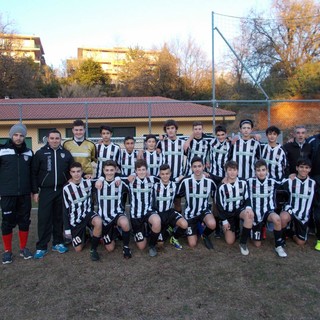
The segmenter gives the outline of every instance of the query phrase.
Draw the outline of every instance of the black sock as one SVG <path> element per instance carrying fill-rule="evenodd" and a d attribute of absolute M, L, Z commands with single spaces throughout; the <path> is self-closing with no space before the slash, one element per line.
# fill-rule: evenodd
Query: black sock
<path fill-rule="evenodd" d="M 123 245 L 124 246 L 128 247 L 129 246 L 130 238 L 130 231 L 122 231 L 122 235 Z"/>
<path fill-rule="evenodd" d="M 205 227 L 204 231 L 203 232 L 203 236 L 208 237 L 213 231 L 214 230 L 207 228 L 209 227 Z"/>
<path fill-rule="evenodd" d="M 282 230 L 279 231 L 275 230 L 273 231 L 274 235 L 275 243 L 275 247 L 281 246 L 283 245 Z"/>
<path fill-rule="evenodd" d="M 150 236 L 149 245 L 150 247 L 154 247 L 156 244 L 158 239 L 159 233 L 154 233 L 151 229 Z"/>
<path fill-rule="evenodd" d="M 92 250 L 96 250 L 100 242 L 100 237 L 92 236 L 91 241 L 91 248 Z"/>
<path fill-rule="evenodd" d="M 243 226 L 242 228 L 242 232 L 240 238 L 240 243 L 242 244 L 246 244 L 247 242 L 247 240 L 250 235 L 250 231 L 252 230 Z"/>
<path fill-rule="evenodd" d="M 179 227 L 177 227 L 174 232 L 173 236 L 177 239 L 184 235 L 185 235 L 186 231 L 186 229 L 183 229 Z"/>

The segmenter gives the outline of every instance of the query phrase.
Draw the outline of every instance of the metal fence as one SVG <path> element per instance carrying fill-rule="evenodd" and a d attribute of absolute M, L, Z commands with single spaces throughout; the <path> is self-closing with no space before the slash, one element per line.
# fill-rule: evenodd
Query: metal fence
<path fill-rule="evenodd" d="M 162 126 L 165 120 L 172 118 L 176 119 L 180 125 L 179 134 L 187 136 L 191 133 L 193 121 L 202 120 L 205 132 L 212 134 L 216 125 L 222 124 L 226 126 L 229 135 L 239 133 L 239 123 L 241 119 L 248 118 L 254 121 L 254 130 L 263 133 L 269 125 L 275 125 L 282 130 L 284 143 L 290 137 L 294 127 L 298 125 L 306 125 L 309 135 L 319 133 L 320 113 L 320 100 L 244 100 L 240 101 L 230 100 L 180 101 L 168 99 L 158 101 L 154 98 L 149 101 L 136 99 L 117 102 L 108 102 L 88 101 L 84 98 L 80 100 L 60 103 L 58 98 L 54 102 L 42 101 L 38 99 L 31 101 L 16 102 L 12 100 L 0 102 L 0 122 L 1 138 L 7 137 L 7 133 L 13 121 L 23 121 L 28 127 L 35 126 L 37 130 L 29 130 L 28 134 L 32 139 L 34 145 L 35 141 L 40 144 L 42 139 L 39 135 L 39 131 L 42 127 L 46 129 L 55 128 L 61 130 L 63 138 L 69 137 L 73 119 L 83 119 L 87 126 L 87 137 L 95 140 L 99 139 L 99 127 L 101 123 L 110 125 L 118 130 L 114 136 L 116 141 L 121 144 L 126 134 L 122 134 L 124 128 L 133 128 L 138 147 L 143 147 L 143 136 L 148 133 L 163 134 Z M 108 107 L 113 104 L 113 110 L 119 111 L 119 115 L 114 111 L 111 118 Z M 139 107 L 141 117 L 136 117 L 134 110 Z M 223 111 L 227 114 L 231 112 L 234 116 L 223 116 Z M 81 105 L 77 108 L 70 108 L 73 104 Z M 66 114 L 66 116 L 57 120 L 61 114 Z M 120 112 L 124 107 L 125 116 Z M 195 108 L 197 112 L 190 112 Z M 37 115 L 32 118 L 32 114 Z"/>

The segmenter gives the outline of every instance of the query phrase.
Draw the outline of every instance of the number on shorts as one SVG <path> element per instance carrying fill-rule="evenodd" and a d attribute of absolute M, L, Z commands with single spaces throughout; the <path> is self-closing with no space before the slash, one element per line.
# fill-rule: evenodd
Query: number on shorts
<path fill-rule="evenodd" d="M 111 243 L 111 239 L 110 239 L 109 235 L 106 235 L 102 238 L 104 238 L 105 243 Z"/>
<path fill-rule="evenodd" d="M 78 236 L 77 236 L 73 238 L 72 241 L 74 246 L 80 245 L 82 242 L 81 238 Z"/>
<path fill-rule="evenodd" d="M 163 236 L 161 232 L 158 237 L 158 241 L 162 241 L 161 242 L 163 241 Z"/>
<path fill-rule="evenodd" d="M 260 239 L 260 231 L 256 231 L 255 234 L 255 239 Z"/>
<path fill-rule="evenodd" d="M 136 242 L 141 241 L 145 238 L 144 237 L 142 233 L 143 232 L 139 232 L 135 234 L 135 240 Z"/>
<path fill-rule="evenodd" d="M 193 228 L 189 227 L 187 229 L 187 235 L 192 235 L 192 229 Z"/>

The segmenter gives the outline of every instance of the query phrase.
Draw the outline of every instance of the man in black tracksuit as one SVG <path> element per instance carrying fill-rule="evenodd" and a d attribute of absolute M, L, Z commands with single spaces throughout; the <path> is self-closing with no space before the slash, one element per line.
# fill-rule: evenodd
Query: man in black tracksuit
<path fill-rule="evenodd" d="M 0 145 L 0 189 L 2 216 L 2 222 L 1 226 L 4 251 L 2 258 L 2 264 L 8 264 L 12 262 L 12 245 L 13 229 L 17 224 L 19 228 L 20 256 L 26 259 L 32 258 L 32 254 L 26 246 L 29 232 L 31 204 L 31 168 L 33 153 L 30 149 L 26 147 L 25 138 L 27 131 L 26 127 L 21 122 L 11 127 L 9 134 L 10 138 L 5 145 Z"/>
<path fill-rule="evenodd" d="M 39 239 L 36 245 L 37 250 L 34 256 L 35 259 L 41 259 L 48 252 L 47 247 L 52 235 L 53 237 L 52 246 L 52 250 L 61 253 L 67 252 L 68 250 L 63 243 L 63 204 L 62 195 L 63 185 L 68 181 L 69 167 L 73 162 L 73 158 L 70 152 L 64 149 L 61 145 L 61 133 L 57 130 L 51 130 L 48 135 L 48 143 L 36 152 L 32 167 L 32 187 L 35 201 L 39 202 L 38 215 L 38 235 Z"/>
<path fill-rule="evenodd" d="M 312 167 L 310 175 L 312 179 L 316 181 L 316 191 L 314 199 L 313 212 L 314 222 L 315 222 L 317 242 L 315 248 L 318 251 L 320 251 L 320 134 L 318 134 L 311 137 L 307 140 L 311 148 L 311 155 Z"/>

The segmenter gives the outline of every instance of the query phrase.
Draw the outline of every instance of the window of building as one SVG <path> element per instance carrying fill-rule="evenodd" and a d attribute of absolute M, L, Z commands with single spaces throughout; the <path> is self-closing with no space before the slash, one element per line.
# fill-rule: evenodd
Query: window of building
<path fill-rule="evenodd" d="M 48 133 L 52 130 L 56 130 L 56 128 L 39 128 L 38 131 L 38 141 L 39 143 L 43 143 L 44 142 L 44 138 L 48 136 Z"/>

